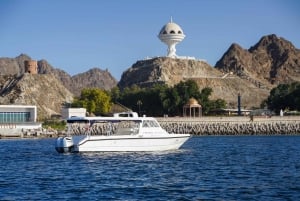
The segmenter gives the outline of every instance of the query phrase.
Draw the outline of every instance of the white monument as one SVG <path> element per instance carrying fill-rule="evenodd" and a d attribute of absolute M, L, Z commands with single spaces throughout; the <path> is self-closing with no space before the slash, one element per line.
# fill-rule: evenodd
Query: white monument
<path fill-rule="evenodd" d="M 171 20 L 171 21 L 165 25 L 164 25 L 160 31 L 158 36 L 161 41 L 165 43 L 168 47 L 168 52 L 167 56 L 170 57 L 177 57 L 176 53 L 176 49 L 175 46 L 185 38 L 183 31 L 180 26 L 172 21 L 172 17 Z"/>

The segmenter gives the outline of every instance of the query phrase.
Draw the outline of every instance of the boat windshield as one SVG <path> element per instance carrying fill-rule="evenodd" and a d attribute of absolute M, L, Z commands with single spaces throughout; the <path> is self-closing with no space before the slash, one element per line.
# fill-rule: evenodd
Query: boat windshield
<path fill-rule="evenodd" d="M 157 122 L 153 120 L 144 120 L 143 123 L 143 125 L 141 126 L 146 127 L 159 127 L 159 126 L 158 122 Z"/>

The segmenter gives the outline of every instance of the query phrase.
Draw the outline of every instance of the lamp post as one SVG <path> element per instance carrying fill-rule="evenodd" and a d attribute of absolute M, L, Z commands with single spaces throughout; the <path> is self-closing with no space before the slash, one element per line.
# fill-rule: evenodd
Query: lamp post
<path fill-rule="evenodd" d="M 241 114 L 241 96 L 239 92 L 238 95 L 238 116 L 241 116 L 242 112 Z"/>
<path fill-rule="evenodd" d="M 140 100 L 138 100 L 137 103 L 139 111 L 139 116 L 141 116 L 141 109 L 142 101 Z"/>

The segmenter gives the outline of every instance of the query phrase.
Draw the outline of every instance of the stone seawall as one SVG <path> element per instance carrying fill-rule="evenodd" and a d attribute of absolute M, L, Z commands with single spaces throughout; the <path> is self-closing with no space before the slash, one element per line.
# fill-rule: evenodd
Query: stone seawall
<path fill-rule="evenodd" d="M 295 116 L 277 117 L 270 117 L 272 118 L 264 117 L 256 117 L 252 120 L 248 117 L 212 117 L 190 118 L 157 118 L 157 119 L 163 128 L 172 133 L 189 133 L 195 135 L 300 135 L 300 116 Z"/>

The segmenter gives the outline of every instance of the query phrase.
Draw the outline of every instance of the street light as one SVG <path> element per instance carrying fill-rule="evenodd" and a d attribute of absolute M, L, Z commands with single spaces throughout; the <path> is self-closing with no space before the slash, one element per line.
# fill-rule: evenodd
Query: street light
<path fill-rule="evenodd" d="M 139 111 L 139 116 L 141 116 L 141 109 L 142 101 L 140 100 L 138 100 L 137 103 Z"/>

